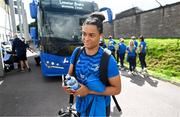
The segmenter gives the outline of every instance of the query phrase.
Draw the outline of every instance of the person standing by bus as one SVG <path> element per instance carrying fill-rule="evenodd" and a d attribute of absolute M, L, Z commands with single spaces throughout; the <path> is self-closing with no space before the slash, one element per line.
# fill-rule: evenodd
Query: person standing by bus
<path fill-rule="evenodd" d="M 115 59 L 115 45 L 116 43 L 110 34 L 108 44 L 108 48 L 111 52 L 111 53 L 114 57 Z"/>
<path fill-rule="evenodd" d="M 30 49 L 29 45 L 24 43 L 20 38 L 19 39 L 17 35 L 14 35 L 14 39 L 15 38 L 13 41 L 12 48 L 13 54 L 14 52 L 17 56 L 18 60 L 20 63 L 20 68 L 22 72 L 24 71 L 24 67 L 28 67 L 27 68 L 30 73 L 31 70 L 28 63 L 26 53 L 26 49 L 29 48 Z"/>
<path fill-rule="evenodd" d="M 126 45 L 124 43 L 124 39 L 122 38 L 120 38 L 120 43 L 118 45 L 118 54 L 120 59 L 121 69 L 122 71 L 124 68 L 124 61 L 126 50 Z"/>
<path fill-rule="evenodd" d="M 142 35 L 138 38 L 140 39 L 139 52 L 139 58 L 142 70 L 140 71 L 145 71 L 146 72 L 147 71 L 146 66 L 147 68 L 145 59 L 146 53 L 146 42 L 144 41 L 144 37 Z"/>
<path fill-rule="evenodd" d="M 102 83 L 100 80 L 100 68 L 100 61 L 102 56 L 104 52 L 104 49 L 99 46 L 100 36 L 102 35 L 103 31 L 103 21 L 105 18 L 103 14 L 97 13 L 93 13 L 95 14 L 92 14 L 87 18 L 83 24 L 82 29 L 82 38 L 84 45 L 84 47 L 78 58 L 75 68 L 75 73 L 76 78 L 80 84 L 80 88 L 75 91 L 71 92 L 73 91 L 67 88 L 69 87 L 64 87 L 65 91 L 70 94 L 74 94 L 76 97 L 76 109 L 80 116 L 109 116 L 110 112 L 110 108 L 107 108 L 108 110 L 105 108 L 110 106 L 110 96 L 119 94 L 121 90 L 121 80 L 118 69 L 117 64 L 113 56 L 111 55 L 110 54 L 109 62 L 103 64 L 108 64 L 108 68 L 107 75 L 110 86 L 105 86 L 103 83 L 104 89 L 102 90 L 104 91 L 98 91 L 90 89 L 94 87 L 96 88 L 94 89 L 102 88 L 103 88 L 103 87 L 95 86 L 88 87 L 88 85 L 86 85 L 92 81 L 90 80 L 96 79 L 96 81 L 100 81 Z M 78 50 L 78 48 L 76 48 L 73 53 L 71 57 L 71 63 L 69 69 L 68 74 L 72 76 L 73 75 L 73 71 L 75 56 Z"/>
<path fill-rule="evenodd" d="M 135 63 L 136 58 L 135 60 L 136 56 L 136 47 L 134 45 L 134 41 L 132 40 L 130 40 L 129 45 L 129 47 L 128 45 L 126 52 L 127 50 L 127 60 L 129 63 L 129 70 L 128 74 L 133 74 L 135 69 L 135 65 L 136 61 Z"/>

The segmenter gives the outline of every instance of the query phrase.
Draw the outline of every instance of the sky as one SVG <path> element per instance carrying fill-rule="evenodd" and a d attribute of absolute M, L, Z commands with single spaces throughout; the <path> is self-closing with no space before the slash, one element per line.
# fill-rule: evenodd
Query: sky
<path fill-rule="evenodd" d="M 113 19 L 115 18 L 115 14 L 116 14 L 131 8 L 134 7 L 138 7 L 144 11 L 147 10 L 159 7 L 161 3 L 162 6 L 164 6 L 168 4 L 177 3 L 175 2 L 180 2 L 180 0 L 94 0 L 97 4 L 98 2 L 99 8 L 105 7 L 109 7 L 112 10 L 113 14 Z M 24 2 L 27 15 L 28 19 L 28 21 L 29 23 L 35 21 L 31 19 L 29 11 L 29 3 L 33 1 L 31 0 L 21 0 Z"/>

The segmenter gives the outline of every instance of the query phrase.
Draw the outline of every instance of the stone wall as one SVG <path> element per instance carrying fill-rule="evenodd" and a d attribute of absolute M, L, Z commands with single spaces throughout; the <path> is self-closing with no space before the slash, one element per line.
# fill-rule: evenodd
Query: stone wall
<path fill-rule="evenodd" d="M 104 34 L 108 34 L 109 32 L 113 32 L 114 37 L 117 38 L 121 36 L 125 37 L 129 37 L 133 35 L 137 36 L 141 34 L 145 36 L 146 37 L 156 38 L 157 37 L 162 38 L 166 38 L 170 37 L 179 38 L 180 36 L 180 2 L 174 4 L 168 5 L 150 10 L 138 13 L 134 15 L 128 17 L 124 17 L 119 19 L 115 19 L 113 22 L 112 28 L 108 28 L 110 24 L 106 23 L 104 23 Z"/>
<path fill-rule="evenodd" d="M 114 34 L 113 31 L 114 33 L 113 26 L 115 25 L 108 23 L 110 22 L 105 22 L 103 25 L 103 30 L 104 34 L 103 32 L 104 36 L 104 37 L 108 37 L 109 35 L 113 35 L 114 38 Z"/>

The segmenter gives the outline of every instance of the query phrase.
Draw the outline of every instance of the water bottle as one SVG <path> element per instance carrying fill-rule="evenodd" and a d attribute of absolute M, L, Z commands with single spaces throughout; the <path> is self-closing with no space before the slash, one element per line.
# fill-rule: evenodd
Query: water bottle
<path fill-rule="evenodd" d="M 76 79 L 76 78 L 67 74 L 65 78 L 66 78 L 65 82 L 70 89 L 72 90 L 76 90 L 80 88 L 80 85 Z"/>

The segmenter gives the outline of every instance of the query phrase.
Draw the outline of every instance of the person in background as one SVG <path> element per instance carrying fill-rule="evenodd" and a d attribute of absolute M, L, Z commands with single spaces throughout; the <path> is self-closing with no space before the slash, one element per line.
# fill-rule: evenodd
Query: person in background
<path fill-rule="evenodd" d="M 119 55 L 119 48 L 117 48 L 116 53 L 116 59 L 118 67 L 119 67 L 119 58 L 120 60 Z M 118 44 L 119 46 L 120 41 L 120 39 Z"/>
<path fill-rule="evenodd" d="M 19 37 L 18 39 L 18 37 L 15 33 L 14 38 L 12 46 L 12 50 L 14 54 L 15 53 L 17 56 L 18 60 L 20 63 L 20 68 L 23 73 L 25 67 L 27 67 L 27 68 L 30 73 L 31 70 L 28 63 L 26 54 L 26 50 L 27 48 L 31 51 L 32 51 L 29 46 L 29 45 L 24 43 Z"/>
<path fill-rule="evenodd" d="M 71 57 L 69 70 L 68 73 L 71 76 L 75 75 L 77 80 L 80 84 L 80 88 L 74 91 L 71 90 L 67 87 L 63 87 L 66 92 L 75 96 L 76 96 L 76 109 L 79 115 L 83 117 L 87 116 L 94 117 L 102 117 L 109 116 L 110 112 L 110 106 L 109 108 L 111 101 L 110 96 L 119 94 L 121 90 L 121 80 L 118 69 L 117 64 L 114 57 L 110 54 L 109 62 L 103 64 L 108 64 L 107 73 L 107 78 L 110 84 L 109 86 L 105 86 L 100 80 L 100 63 L 102 56 L 104 52 L 104 49 L 99 46 L 100 36 L 102 35 L 103 31 L 103 21 L 105 18 L 103 14 L 97 13 L 93 13 L 95 14 L 92 14 L 87 18 L 83 24 L 82 29 L 82 40 L 84 44 L 84 45 L 83 49 L 78 58 L 76 64 L 74 63 L 76 54 L 77 54 L 78 50 L 78 48 L 75 49 Z M 75 70 L 73 74 L 73 71 L 74 66 L 75 64 Z M 94 83 L 93 85 L 89 86 L 90 83 Z M 98 85 L 94 85 L 97 83 L 98 81 Z"/>
<path fill-rule="evenodd" d="M 118 50 L 120 61 L 121 66 L 121 70 L 124 70 L 124 61 L 126 50 L 126 45 L 124 43 L 124 39 L 122 38 L 120 38 L 120 43 L 118 45 Z"/>
<path fill-rule="evenodd" d="M 138 47 L 138 43 L 135 36 L 132 36 L 131 38 L 134 42 L 134 45 L 137 49 Z"/>
<path fill-rule="evenodd" d="M 136 58 L 135 60 L 136 54 L 136 47 L 134 45 L 134 41 L 132 40 L 130 40 L 129 45 L 127 48 L 126 53 L 127 51 L 127 60 L 129 63 L 129 70 L 128 74 L 134 74 L 135 66 L 136 61 L 135 63 Z"/>
<path fill-rule="evenodd" d="M 104 39 L 103 36 L 100 36 L 100 40 L 99 44 L 102 48 L 106 48 L 106 44 Z"/>
<path fill-rule="evenodd" d="M 144 37 L 141 35 L 139 38 L 140 42 L 139 47 L 139 58 L 142 70 L 140 71 L 147 71 L 146 66 L 147 68 L 145 59 L 146 55 L 146 42 L 144 41 Z"/>
<path fill-rule="evenodd" d="M 115 45 L 116 43 L 110 34 L 108 44 L 108 48 L 111 52 L 111 53 L 114 57 L 115 59 Z"/>
<path fill-rule="evenodd" d="M 134 45 L 137 51 L 138 48 L 138 43 L 135 36 L 133 36 L 130 38 L 134 41 Z M 136 54 L 135 59 L 135 68 L 134 68 L 137 73 L 136 67 L 137 61 L 136 63 L 137 59 L 137 53 L 134 54 Z"/>

